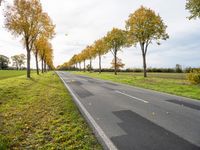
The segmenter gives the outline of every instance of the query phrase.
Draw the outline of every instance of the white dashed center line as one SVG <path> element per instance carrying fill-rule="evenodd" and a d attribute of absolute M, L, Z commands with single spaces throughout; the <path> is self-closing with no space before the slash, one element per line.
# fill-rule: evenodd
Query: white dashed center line
<path fill-rule="evenodd" d="M 148 101 L 135 97 L 130 95 L 116 90 L 115 92 L 126 96 L 132 98 L 136 100 L 141 101 L 145 103 L 150 103 Z"/>

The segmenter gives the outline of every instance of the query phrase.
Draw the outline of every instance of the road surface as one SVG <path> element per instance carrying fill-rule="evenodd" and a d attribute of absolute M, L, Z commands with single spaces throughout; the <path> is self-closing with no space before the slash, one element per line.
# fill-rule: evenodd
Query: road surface
<path fill-rule="evenodd" d="M 109 149 L 130 150 L 200 150 L 200 102 L 181 97 L 171 95 L 152 91 L 111 82 L 87 77 L 59 71 L 58 74 L 64 82 L 77 102 L 76 102 L 80 109 L 83 109 L 83 115 L 85 112 L 85 117 L 89 120 L 94 129 L 97 130 L 97 134 L 100 136 L 100 140 L 104 143 L 104 147 Z"/>

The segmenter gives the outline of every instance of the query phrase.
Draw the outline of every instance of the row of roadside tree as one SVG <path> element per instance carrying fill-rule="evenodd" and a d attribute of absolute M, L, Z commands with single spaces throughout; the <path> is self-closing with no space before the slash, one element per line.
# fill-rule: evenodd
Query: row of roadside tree
<path fill-rule="evenodd" d="M 129 15 L 129 19 L 126 22 L 126 30 L 123 30 L 115 28 L 114 27 L 112 31 L 108 32 L 106 36 L 96 41 L 91 45 L 87 46 L 82 52 L 73 56 L 69 61 L 58 67 L 58 69 L 68 69 L 76 67 L 76 69 L 78 64 L 84 63 L 84 72 L 86 68 L 85 65 L 85 60 L 90 60 L 90 64 L 88 68 L 89 68 L 91 72 L 92 66 L 92 59 L 99 57 L 99 73 L 101 73 L 101 56 L 111 51 L 114 57 L 112 64 L 115 69 L 115 74 L 117 74 L 117 69 L 119 66 L 118 61 L 117 54 L 119 50 L 124 47 L 129 47 L 133 45 L 134 46 L 138 44 L 140 45 L 142 53 L 144 77 L 148 76 L 147 75 L 147 71 L 146 58 L 148 46 L 154 41 L 160 46 L 160 40 L 165 40 L 169 37 L 166 31 L 167 26 L 164 23 L 160 16 L 156 14 L 153 10 L 146 8 L 142 6 L 142 7 L 137 10 L 133 13 Z M 185 8 L 189 11 L 191 15 L 187 19 L 195 19 L 200 18 L 200 0 L 187 0 Z M 196 77 L 200 79 L 199 74 Z M 122 66 L 125 65 L 121 63 Z"/>
<path fill-rule="evenodd" d="M 74 55 L 69 61 L 58 67 L 58 69 L 60 69 L 68 67 L 68 68 L 79 65 L 82 63 L 84 64 L 84 70 L 83 68 L 84 72 L 86 67 L 85 65 L 85 61 L 88 60 L 90 61 L 90 70 L 92 67 L 92 59 L 98 57 L 99 61 L 99 73 L 101 73 L 101 63 L 102 55 L 107 54 L 105 53 L 111 52 L 113 55 L 115 76 L 117 73 L 118 63 L 118 59 L 117 55 L 120 50 L 125 47 L 135 46 L 139 43 L 142 53 L 143 63 L 144 77 L 147 77 L 147 71 L 146 58 L 148 46 L 154 42 L 155 41 L 158 45 L 160 44 L 160 40 L 165 40 L 169 38 L 168 33 L 167 35 L 166 30 L 167 26 L 164 23 L 161 17 L 152 10 L 148 8 L 141 6 L 140 8 L 133 13 L 129 15 L 129 17 L 127 21 L 126 20 L 125 30 L 114 28 L 110 31 L 107 34 L 107 35 L 97 40 L 91 45 L 89 45 L 78 54 Z"/>
<path fill-rule="evenodd" d="M 53 50 L 52 45 L 49 41 L 54 37 L 55 33 L 54 28 L 55 30 L 55 26 L 53 23 L 51 19 L 46 12 L 43 11 L 42 6 L 39 0 L 14 0 L 13 5 L 8 5 L 5 10 L 4 12 L 5 20 L 5 27 L 16 37 L 20 37 L 22 41 L 27 53 L 26 60 L 27 58 L 27 78 L 30 78 L 31 76 L 30 59 L 31 61 L 31 52 L 33 53 L 35 57 L 36 63 L 37 74 L 39 74 L 39 68 L 38 63 L 40 59 L 42 64 L 41 68 L 42 72 L 47 69 L 47 68 L 52 69 L 54 68 L 53 63 Z"/>

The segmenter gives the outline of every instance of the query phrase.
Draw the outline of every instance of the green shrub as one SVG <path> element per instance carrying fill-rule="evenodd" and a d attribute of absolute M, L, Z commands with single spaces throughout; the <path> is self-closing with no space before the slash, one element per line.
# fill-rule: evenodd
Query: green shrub
<path fill-rule="evenodd" d="M 187 79 L 193 84 L 200 84 L 200 69 L 194 69 L 191 71 L 190 72 L 187 76 Z"/>

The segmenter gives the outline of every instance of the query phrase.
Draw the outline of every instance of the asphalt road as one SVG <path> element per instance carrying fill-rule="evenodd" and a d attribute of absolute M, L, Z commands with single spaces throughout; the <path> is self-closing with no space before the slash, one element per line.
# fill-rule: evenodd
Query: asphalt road
<path fill-rule="evenodd" d="M 106 144 L 110 145 L 109 149 L 132 150 L 200 150 L 200 102 L 194 100 L 162 93 L 129 86 L 91 78 L 78 75 L 74 75 L 66 72 L 57 72 L 72 94 L 85 109 L 90 117 L 89 120 L 93 120 L 92 123 L 96 124 L 101 136 Z"/>

